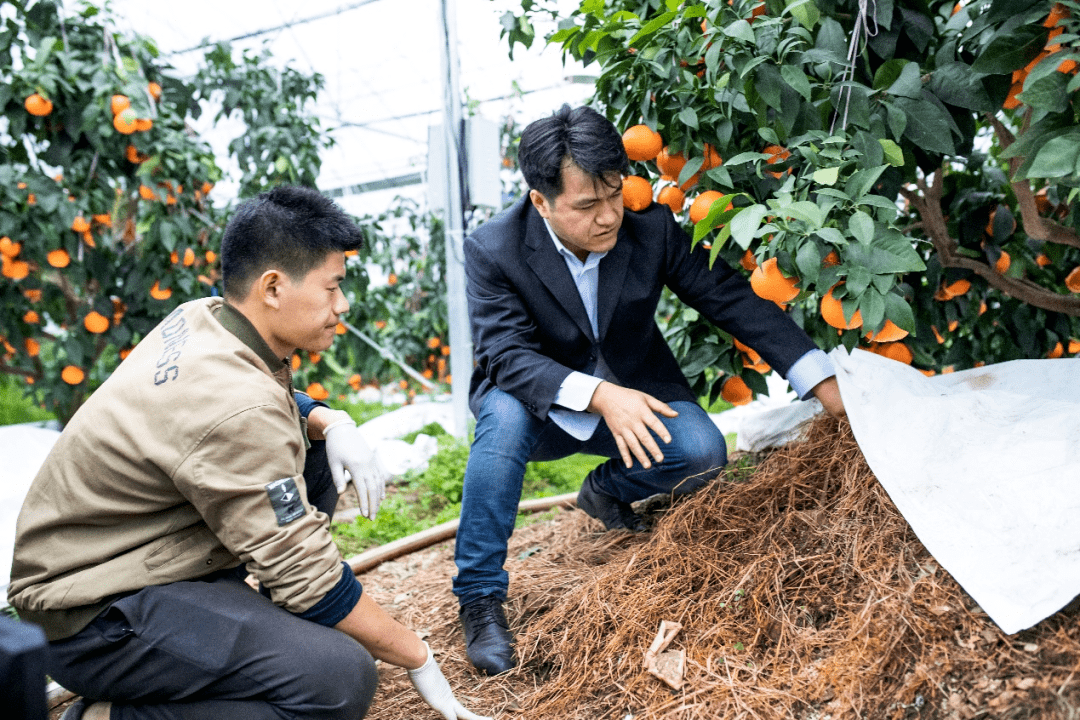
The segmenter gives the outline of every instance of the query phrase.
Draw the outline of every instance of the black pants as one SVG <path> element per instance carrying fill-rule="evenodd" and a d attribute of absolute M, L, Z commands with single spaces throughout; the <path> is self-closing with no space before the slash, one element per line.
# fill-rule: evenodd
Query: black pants
<path fill-rule="evenodd" d="M 76 636 L 50 644 L 49 674 L 64 687 L 89 699 L 113 700 L 112 719 L 257 720 L 273 718 L 320 718 L 348 720 L 365 716 L 377 686 L 377 672 L 372 657 L 362 646 L 341 632 L 295 617 L 246 585 L 242 568 L 219 572 L 201 579 L 150 587 L 120 599 Z M 323 443 L 315 443 L 308 456 L 305 474 L 311 504 L 331 515 L 338 497 L 327 467 Z"/>

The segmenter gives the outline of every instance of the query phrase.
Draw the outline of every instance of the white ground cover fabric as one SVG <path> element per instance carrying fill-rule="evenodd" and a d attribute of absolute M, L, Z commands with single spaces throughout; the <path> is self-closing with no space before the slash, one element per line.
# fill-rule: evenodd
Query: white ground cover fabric
<path fill-rule="evenodd" d="M 24 498 L 37 471 L 59 436 L 57 431 L 31 425 L 0 426 L 0 449 L 4 452 L 5 462 L 0 463 L 0 606 L 6 605 L 6 591 L 9 580 L 14 546 L 16 520 Z"/>
<path fill-rule="evenodd" d="M 1020 360 L 928 378 L 909 366 L 858 349 L 849 356 L 842 347 L 830 354 L 837 369 L 840 389 L 856 439 L 874 473 L 924 545 L 1002 630 L 1011 634 L 1032 626 L 1067 604 L 1080 593 L 1080 360 Z"/>

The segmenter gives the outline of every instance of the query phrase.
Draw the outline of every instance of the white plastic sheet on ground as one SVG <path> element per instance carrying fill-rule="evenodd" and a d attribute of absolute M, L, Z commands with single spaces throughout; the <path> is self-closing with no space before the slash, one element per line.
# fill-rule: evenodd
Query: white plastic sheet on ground
<path fill-rule="evenodd" d="M 908 366 L 858 349 L 849 355 L 839 347 L 831 353 L 845 405 L 856 439 L 872 470 L 926 548 L 1006 633 L 1014 633 L 1038 623 L 1080 595 L 1080 361 L 1072 359 L 1015 361 L 929 378 Z"/>

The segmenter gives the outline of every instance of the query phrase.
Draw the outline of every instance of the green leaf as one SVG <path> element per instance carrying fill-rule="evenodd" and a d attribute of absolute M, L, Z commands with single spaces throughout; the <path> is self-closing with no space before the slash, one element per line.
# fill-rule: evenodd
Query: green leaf
<path fill-rule="evenodd" d="M 1053 71 L 1051 75 L 1041 77 L 1036 80 L 1029 79 L 1025 81 L 1023 90 L 1017 98 L 1022 102 L 1038 111 L 1053 113 L 1064 112 L 1070 103 L 1070 97 L 1066 91 L 1067 79 L 1064 74 Z M 1050 63 L 1050 67 L 1057 67 Z"/>
<path fill-rule="evenodd" d="M 849 232 L 855 237 L 857 241 L 863 245 L 868 246 L 874 242 L 874 221 L 868 214 L 860 210 L 856 210 L 849 220 Z"/>
<path fill-rule="evenodd" d="M 848 242 L 846 237 L 837 228 L 831 227 L 824 227 L 816 230 L 815 234 L 827 243 L 834 246 L 839 247 L 845 246 Z"/>
<path fill-rule="evenodd" d="M 762 63 L 755 68 L 754 88 L 769 107 L 780 110 L 782 95 L 781 88 L 782 82 L 780 73 L 776 67 L 770 63 Z"/>
<path fill-rule="evenodd" d="M 863 322 L 862 327 L 865 329 L 875 328 L 882 324 L 885 314 L 885 302 L 883 297 L 876 289 L 868 287 L 859 297 L 859 308 Z"/>
<path fill-rule="evenodd" d="M 641 39 L 655 32 L 672 21 L 677 16 L 677 12 L 670 11 L 664 13 L 650 21 L 639 30 L 626 44 L 628 46 L 633 46 Z"/>
<path fill-rule="evenodd" d="M 761 221 L 768 211 L 765 205 L 756 204 L 742 209 L 730 222 L 731 234 L 736 243 L 743 249 L 747 249 L 753 240 L 760 226 Z"/>
<path fill-rule="evenodd" d="M 828 185 L 832 185 L 836 183 L 838 179 L 839 171 L 839 167 L 834 167 L 830 168 L 826 168 L 815 171 L 812 176 L 814 181 L 820 184 Z"/>
<path fill-rule="evenodd" d="M 903 66 L 901 72 L 895 81 L 891 84 L 887 90 L 888 93 L 894 96 L 900 96 L 915 99 L 920 99 L 922 91 L 922 83 L 919 65 L 913 62 L 909 62 Z"/>
<path fill-rule="evenodd" d="M 812 95 L 811 86 L 808 76 L 796 65 L 783 64 L 780 69 L 781 76 L 785 82 L 808 102 L 812 100 Z"/>
<path fill-rule="evenodd" d="M 820 12 L 812 0 L 797 0 L 786 7 L 786 12 L 790 13 L 800 24 L 808 30 L 812 30 L 820 18 Z"/>
<path fill-rule="evenodd" d="M 1027 178 L 1045 178 L 1068 177 L 1075 174 L 1077 161 L 1080 156 L 1080 134 L 1074 133 L 1053 138 L 1046 142 L 1038 152 L 1026 173 Z"/>
<path fill-rule="evenodd" d="M 704 157 L 699 157 L 688 160 L 680 172 L 677 182 L 680 186 L 686 184 L 700 169 L 704 161 Z"/>
<path fill-rule="evenodd" d="M 796 266 L 802 279 L 801 287 L 805 287 L 809 284 L 816 283 L 821 267 L 822 260 L 817 245 L 813 242 L 804 242 L 799 248 L 796 254 L 795 260 Z"/>
<path fill-rule="evenodd" d="M 765 159 L 769 156 L 762 153 L 750 151 L 751 152 L 746 152 L 740 153 L 729 159 L 724 161 L 724 166 L 734 166 L 753 161 Z"/>
<path fill-rule="evenodd" d="M 974 72 L 972 67 L 961 61 L 942 63 L 932 72 L 928 88 L 932 92 L 945 103 L 977 112 L 994 112 L 996 109 L 981 81 L 982 75 Z"/>
<path fill-rule="evenodd" d="M 735 39 L 739 39 L 749 43 L 755 43 L 756 39 L 753 31 L 749 23 L 745 19 L 741 19 L 721 28 L 722 32 L 726 35 Z"/>
<path fill-rule="evenodd" d="M 910 333 L 914 333 L 915 329 L 915 323 L 913 311 L 904 298 L 894 292 L 889 292 L 884 297 L 886 318 L 890 320 L 902 329 L 906 330 Z"/>
<path fill-rule="evenodd" d="M 886 160 L 891 166 L 900 167 L 905 164 L 903 152 L 897 143 L 889 139 L 883 138 L 879 138 L 879 142 L 884 150 Z"/>
<path fill-rule="evenodd" d="M 873 245 L 849 244 L 845 251 L 845 260 L 854 265 L 861 266 L 875 274 L 919 272 L 925 269 L 925 264 L 906 238 L 895 230 L 879 234 Z"/>
<path fill-rule="evenodd" d="M 868 269 L 858 264 L 849 266 L 845 286 L 848 298 L 856 298 L 863 294 L 869 286 L 871 281 L 871 274 Z"/>
<path fill-rule="evenodd" d="M 901 59 L 890 59 L 880 65 L 875 73 L 872 86 L 874 90 L 884 90 L 889 87 L 899 79 L 904 68 L 909 62 Z"/>
<path fill-rule="evenodd" d="M 853 200 L 857 201 L 863 196 L 869 193 L 884 171 L 889 166 L 885 165 L 881 165 L 877 167 L 860 170 L 854 173 L 848 181 L 845 189 L 848 194 Z"/>
<path fill-rule="evenodd" d="M 983 74 L 1006 74 L 1023 67 L 1044 48 L 1049 31 L 1039 25 L 1022 25 L 1010 33 L 996 35 L 976 59 L 972 65 L 972 71 Z"/>
<path fill-rule="evenodd" d="M 698 117 L 694 107 L 688 106 L 681 110 L 678 116 L 681 122 L 686 125 L 695 129 L 698 129 Z"/>
<path fill-rule="evenodd" d="M 894 101 L 905 113 L 907 120 L 907 126 L 904 132 L 905 136 L 925 150 L 948 155 L 955 154 L 955 147 L 952 140 L 950 121 L 945 112 L 933 103 L 926 100 L 914 100 L 904 97 L 896 97 Z"/>

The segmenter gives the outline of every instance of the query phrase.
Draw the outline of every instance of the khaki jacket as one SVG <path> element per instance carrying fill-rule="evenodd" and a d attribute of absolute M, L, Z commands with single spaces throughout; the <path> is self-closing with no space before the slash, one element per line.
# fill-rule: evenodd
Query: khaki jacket
<path fill-rule="evenodd" d="M 246 318 L 216 297 L 182 304 L 153 330 L 73 416 L 35 478 L 18 518 L 9 600 L 23 618 L 42 625 L 51 641 L 76 634 L 116 597 L 148 586 L 192 579 L 243 563 L 270 591 L 273 602 L 294 613 L 303 612 L 320 600 L 341 579 L 341 558 L 329 532 L 329 518 L 309 505 L 303 477 L 307 428 L 293 399 L 290 368 L 273 353 Z"/>

